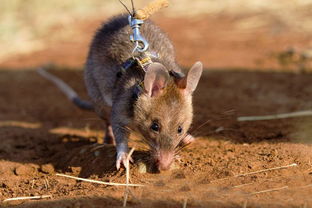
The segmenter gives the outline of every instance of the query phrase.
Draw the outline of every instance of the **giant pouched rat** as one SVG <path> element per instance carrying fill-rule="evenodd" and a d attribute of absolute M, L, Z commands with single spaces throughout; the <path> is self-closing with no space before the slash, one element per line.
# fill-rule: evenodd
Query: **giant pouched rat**
<path fill-rule="evenodd" d="M 176 62 L 173 45 L 168 38 L 158 27 L 148 20 L 142 25 L 140 31 L 149 44 L 149 52 L 157 55 L 151 57 L 152 63 L 148 65 L 145 71 L 135 65 L 130 67 L 126 70 L 122 70 L 122 66 L 128 58 L 132 56 L 133 47 L 133 43 L 129 41 L 129 36 L 132 31 L 129 24 L 127 15 L 120 15 L 111 19 L 101 27 L 96 33 L 91 44 L 86 64 L 85 73 L 85 81 L 88 93 L 91 98 L 95 112 L 106 122 L 107 126 L 105 140 L 106 143 L 116 143 L 117 155 L 116 165 L 118 170 L 123 162 L 125 166 L 128 150 L 128 143 L 129 129 L 133 130 L 141 134 L 144 141 L 151 148 L 151 156 L 157 167 L 160 171 L 169 169 L 174 159 L 176 150 L 179 145 L 189 143 L 195 139 L 187 133 L 193 119 L 192 94 L 199 81 L 202 71 L 202 64 L 199 62 L 195 63 L 185 77 Z M 71 100 L 77 101 L 75 94 Z"/>
<path fill-rule="evenodd" d="M 129 40 L 129 36 L 132 31 L 128 24 L 128 17 L 124 14 L 111 19 L 98 30 L 92 42 L 87 60 L 85 74 L 85 80 L 88 92 L 94 104 L 95 110 L 100 117 L 106 119 L 108 130 L 112 127 L 113 134 L 107 135 L 106 141 L 115 141 L 117 149 L 117 159 L 116 164 L 118 169 L 121 163 L 125 163 L 128 150 L 128 138 L 129 132 L 126 127 L 129 127 L 141 134 L 146 142 L 151 148 L 152 155 L 160 171 L 169 168 L 175 156 L 175 150 L 180 143 L 190 141 L 191 137 L 187 132 L 191 124 L 193 115 L 192 100 L 192 94 L 196 87 L 200 78 L 202 71 L 202 64 L 198 61 L 184 77 L 171 75 L 172 74 L 181 73 L 181 69 L 177 64 L 175 58 L 174 49 L 170 41 L 164 33 L 155 25 L 150 21 L 146 21 L 141 28 L 141 33 L 149 43 L 149 51 L 158 55 L 152 58 L 153 63 L 149 65 L 145 72 L 135 67 L 128 68 L 119 78 L 122 64 L 132 55 L 133 45 Z M 138 94 L 138 87 L 143 80 L 144 85 Z M 106 106 L 111 107 L 111 112 L 106 112 Z"/>

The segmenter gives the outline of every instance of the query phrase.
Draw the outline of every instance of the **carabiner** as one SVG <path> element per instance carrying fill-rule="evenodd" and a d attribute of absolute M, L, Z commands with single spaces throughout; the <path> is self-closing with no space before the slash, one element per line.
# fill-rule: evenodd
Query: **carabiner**
<path fill-rule="evenodd" d="M 140 52 L 144 52 L 148 49 L 149 45 L 149 44 L 146 40 L 141 34 L 140 31 L 140 27 L 144 22 L 145 21 L 133 18 L 131 17 L 133 16 L 129 15 L 128 19 L 130 27 L 132 28 L 133 33 L 134 34 L 130 35 L 130 40 L 135 43 L 135 46 L 132 53 L 133 53 L 136 51 Z"/>

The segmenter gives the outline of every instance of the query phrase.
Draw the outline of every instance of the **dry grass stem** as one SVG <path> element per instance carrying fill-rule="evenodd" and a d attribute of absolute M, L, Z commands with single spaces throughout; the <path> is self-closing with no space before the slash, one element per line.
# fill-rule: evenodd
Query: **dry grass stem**
<path fill-rule="evenodd" d="M 91 149 L 90 152 L 92 152 L 102 148 L 106 146 L 107 146 L 107 144 L 103 144 L 98 146 L 97 146 Z"/>
<path fill-rule="evenodd" d="M 255 174 L 269 171 L 283 169 L 296 166 L 298 165 L 296 163 L 292 163 L 292 164 L 284 166 L 282 166 L 266 169 L 261 170 L 247 173 L 242 174 L 238 174 L 230 177 L 224 178 L 213 180 L 210 182 L 214 183 L 213 182 L 226 180 L 234 177 L 239 177 Z M 250 185 L 248 184 L 244 184 L 240 185 L 234 186 L 234 188 L 241 187 L 239 186 Z"/>
<path fill-rule="evenodd" d="M 237 121 L 251 121 L 268 120 L 281 119 L 288 118 L 299 117 L 308 116 L 312 116 L 312 110 L 308 110 L 306 111 L 300 111 L 288 113 L 272 115 L 262 116 L 253 116 L 239 117 L 238 116 Z"/>
<path fill-rule="evenodd" d="M 126 189 L 124 194 L 123 207 L 126 207 L 127 203 L 128 195 L 128 189 Z"/>
<path fill-rule="evenodd" d="M 16 127 L 32 129 L 37 129 L 41 127 L 43 125 L 39 123 L 26 122 L 18 121 L 7 120 L 9 121 L 0 121 L 0 127 Z"/>
<path fill-rule="evenodd" d="M 247 208 L 247 202 L 249 201 L 245 200 L 243 204 L 243 208 Z"/>
<path fill-rule="evenodd" d="M 92 183 L 96 183 L 105 185 L 116 186 L 126 186 L 141 187 L 145 185 L 137 184 L 126 184 L 118 183 L 106 182 L 100 181 L 89 179 L 81 178 L 67 175 L 63 174 L 57 174 L 55 175 L 60 176 L 74 179 L 78 180 Z"/>
<path fill-rule="evenodd" d="M 257 194 L 266 193 L 270 192 L 277 191 L 285 189 L 286 189 L 290 188 L 288 186 L 284 186 L 284 187 L 277 188 L 264 190 L 256 192 L 250 193 L 250 195 L 253 195 Z"/>
<path fill-rule="evenodd" d="M 302 188 L 307 188 L 312 187 L 312 184 L 308 184 L 310 185 L 303 186 Z"/>
<path fill-rule="evenodd" d="M 129 153 L 126 160 L 126 189 L 124 195 L 123 207 L 126 207 L 127 203 L 127 202 L 129 191 L 128 187 L 130 178 L 130 163 L 129 163 L 131 156 L 133 153 L 135 148 L 132 148 Z"/>
<path fill-rule="evenodd" d="M 34 179 L 32 180 L 31 189 L 33 189 L 35 181 Z"/>
<path fill-rule="evenodd" d="M 188 199 L 186 199 L 188 198 L 184 199 L 183 204 L 183 208 L 186 208 L 187 207 L 187 203 Z"/>
<path fill-rule="evenodd" d="M 130 169 L 129 164 L 130 159 L 135 149 L 136 148 L 132 148 L 129 153 L 127 157 L 126 166 L 126 184 L 129 184 L 130 177 L 129 170 Z"/>
<path fill-rule="evenodd" d="M 52 195 L 40 195 L 42 196 L 38 196 L 22 197 L 18 197 L 5 199 L 3 202 L 13 201 L 20 200 L 36 199 L 51 198 L 52 198 Z"/>
<path fill-rule="evenodd" d="M 247 173 L 243 174 L 239 174 L 234 176 L 235 177 L 247 176 L 248 175 L 260 173 L 269 171 L 283 169 L 296 166 L 298 165 L 295 163 L 292 164 L 284 166 L 277 167 L 266 169 L 261 170 Z"/>
<path fill-rule="evenodd" d="M 243 187 L 249 185 L 254 184 L 254 182 L 250 183 L 247 183 L 234 186 L 231 188 L 238 188 Z"/>
<path fill-rule="evenodd" d="M 45 186 L 47 190 L 49 187 L 49 182 L 47 178 L 45 176 L 44 182 L 45 180 Z"/>
<path fill-rule="evenodd" d="M 312 187 L 312 184 L 307 184 L 309 185 L 305 185 L 303 186 L 297 187 L 297 189 L 308 188 Z"/>

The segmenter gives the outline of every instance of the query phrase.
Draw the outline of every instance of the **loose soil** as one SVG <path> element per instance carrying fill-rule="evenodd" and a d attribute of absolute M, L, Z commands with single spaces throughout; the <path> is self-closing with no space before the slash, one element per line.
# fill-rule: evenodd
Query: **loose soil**
<path fill-rule="evenodd" d="M 195 60 L 202 60 L 206 68 L 194 97 L 195 116 L 191 132 L 197 138 L 196 142 L 182 150 L 172 170 L 162 173 L 140 173 L 138 164 L 148 158 L 147 152 L 133 134 L 130 147 L 137 147 L 133 157 L 135 162 L 131 167 L 131 182 L 146 186 L 130 189 L 127 206 L 132 207 L 181 207 L 185 204 L 189 207 L 312 207 L 311 193 L 312 195 L 311 136 L 312 119 L 307 117 L 266 121 L 248 122 L 237 122 L 237 116 L 264 115 L 311 109 L 312 73 L 297 70 L 297 65 L 279 65 L 278 55 L 289 46 L 301 48 L 309 43 L 309 39 L 305 36 L 292 31 L 285 31 L 274 35 L 266 28 L 262 28 L 246 33 L 234 31 L 231 18 L 218 18 L 204 16 L 193 20 L 178 18 L 171 19 L 163 18 L 159 23 L 172 39 L 177 49 L 178 61 L 184 66 L 190 66 Z M 115 147 L 103 144 L 103 123 L 94 113 L 82 111 L 73 106 L 56 87 L 38 75 L 33 69 L 42 64 L 50 63 L 51 72 L 64 80 L 78 92 L 83 98 L 87 98 L 81 70 L 92 34 L 100 21 L 96 20 L 81 25 L 81 35 L 78 41 L 54 44 L 49 49 L 32 54 L 15 57 L 1 64 L 0 77 L 0 201 L 0 206 L 31 207 L 122 207 L 125 188 L 81 182 L 55 175 L 59 173 L 105 181 L 125 183 L 125 169 L 115 171 Z M 2 202 L 6 198 L 37 195 L 52 195 L 52 199 L 43 199 L 35 201 Z M 298 165 L 285 168 L 246 175 L 241 175 L 265 169 L 286 166 L 294 163 Z"/>

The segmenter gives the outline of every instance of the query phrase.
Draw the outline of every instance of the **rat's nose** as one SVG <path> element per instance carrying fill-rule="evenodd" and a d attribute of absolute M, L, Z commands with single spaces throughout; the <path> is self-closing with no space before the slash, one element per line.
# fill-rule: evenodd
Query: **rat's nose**
<path fill-rule="evenodd" d="M 158 170 L 161 171 L 169 170 L 174 158 L 174 154 L 171 152 L 165 151 L 161 151 L 156 159 L 156 162 Z"/>

